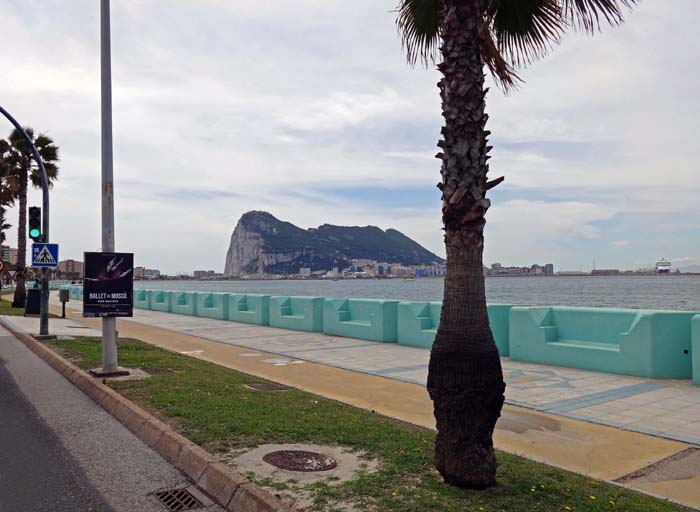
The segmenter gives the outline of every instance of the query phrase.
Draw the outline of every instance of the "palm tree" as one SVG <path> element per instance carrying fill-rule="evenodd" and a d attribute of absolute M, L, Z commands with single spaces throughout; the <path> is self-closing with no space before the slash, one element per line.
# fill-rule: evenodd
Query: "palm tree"
<path fill-rule="evenodd" d="M 12 306 L 17 307 L 24 307 L 26 295 L 25 284 L 26 273 L 27 209 L 27 193 L 29 182 L 36 187 L 41 187 L 41 178 L 39 169 L 37 164 L 33 159 L 30 148 L 19 131 L 15 128 L 2 146 L 6 149 L 4 155 L 0 153 L 7 177 L 6 181 L 11 193 L 18 201 L 19 207 L 18 230 L 18 252 L 16 282 L 16 287 Z M 59 159 L 58 154 L 59 150 L 52 139 L 45 134 L 40 134 L 34 139 L 34 129 L 25 126 L 26 132 L 36 147 L 38 152 L 44 163 L 50 187 L 57 177 L 58 173 L 57 163 Z"/>
<path fill-rule="evenodd" d="M 437 158 L 441 160 L 442 213 L 445 233 L 447 264 L 441 321 L 431 353 L 427 386 L 433 403 L 438 432 L 434 458 L 436 467 L 447 483 L 461 487 L 484 488 L 495 484 L 496 466 L 492 437 L 504 400 L 505 387 L 499 355 L 490 330 L 486 306 L 482 259 L 483 254 L 485 215 L 491 205 L 486 192 L 503 181 L 503 177 L 488 180 L 490 146 L 488 142 L 484 66 L 488 67 L 497 84 L 507 92 L 522 83 L 515 70 L 544 56 L 569 28 L 594 34 L 602 22 L 617 26 L 622 22 L 625 9 L 633 6 L 639 0 L 399 0 L 397 26 L 410 64 L 435 62 L 440 52 L 442 60 L 437 66 L 442 75 L 439 84 L 444 122 Z"/>

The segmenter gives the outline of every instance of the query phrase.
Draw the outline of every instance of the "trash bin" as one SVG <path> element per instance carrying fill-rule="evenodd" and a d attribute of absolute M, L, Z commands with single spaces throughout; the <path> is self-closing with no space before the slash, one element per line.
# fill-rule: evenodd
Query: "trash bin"
<path fill-rule="evenodd" d="M 40 315 L 41 289 L 28 289 L 26 294 L 25 311 L 25 315 Z"/>

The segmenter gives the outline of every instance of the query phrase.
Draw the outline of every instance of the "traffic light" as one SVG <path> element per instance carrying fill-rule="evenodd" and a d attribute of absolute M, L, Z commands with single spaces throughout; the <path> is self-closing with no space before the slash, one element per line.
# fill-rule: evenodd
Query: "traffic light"
<path fill-rule="evenodd" d="M 43 242 L 41 211 L 41 207 L 30 207 L 28 210 L 28 226 L 29 238 L 36 242 Z"/>

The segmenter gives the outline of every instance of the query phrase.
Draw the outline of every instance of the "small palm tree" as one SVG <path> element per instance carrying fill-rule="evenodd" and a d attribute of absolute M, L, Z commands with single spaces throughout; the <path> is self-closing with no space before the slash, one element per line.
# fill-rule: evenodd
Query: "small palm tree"
<path fill-rule="evenodd" d="M 33 159 L 31 150 L 19 131 L 15 128 L 6 141 L 2 141 L 0 148 L 5 147 L 5 152 L 0 154 L 6 176 L 7 186 L 12 196 L 17 199 L 19 206 L 18 231 L 18 252 L 16 282 L 16 287 L 13 302 L 14 307 L 24 307 L 26 295 L 25 284 L 26 273 L 27 209 L 27 192 L 29 183 L 36 187 L 41 187 L 41 178 L 38 165 Z M 54 182 L 58 175 L 59 148 L 55 145 L 53 140 L 45 134 L 40 134 L 35 138 L 33 129 L 26 126 L 25 131 L 36 147 L 44 163 L 50 186 Z"/>
<path fill-rule="evenodd" d="M 618 26 L 623 20 L 624 9 L 633 7 L 639 0 L 399 0 L 397 25 L 409 62 L 435 62 L 440 52 L 442 59 L 437 66 L 443 76 L 439 83 L 444 121 L 437 157 L 441 162 L 442 213 L 445 233 L 447 264 L 441 320 L 430 356 L 428 390 L 433 401 L 438 432 L 435 448 L 435 465 L 447 483 L 461 487 L 480 488 L 494 485 L 496 472 L 492 435 L 503 404 L 505 387 L 499 355 L 490 330 L 486 306 L 482 259 L 483 254 L 485 215 L 491 204 L 486 193 L 504 179 L 487 179 L 490 146 L 488 140 L 484 67 L 488 67 L 496 82 L 507 92 L 522 83 L 515 69 L 544 56 L 568 28 L 595 33 L 603 22 Z"/>

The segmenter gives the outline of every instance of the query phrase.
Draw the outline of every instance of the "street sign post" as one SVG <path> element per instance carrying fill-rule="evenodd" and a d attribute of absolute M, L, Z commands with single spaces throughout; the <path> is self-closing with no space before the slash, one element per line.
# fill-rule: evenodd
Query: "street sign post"
<path fill-rule="evenodd" d="M 46 243 L 34 243 L 32 246 L 32 267 L 43 268 L 58 268 L 58 244 Z"/>

